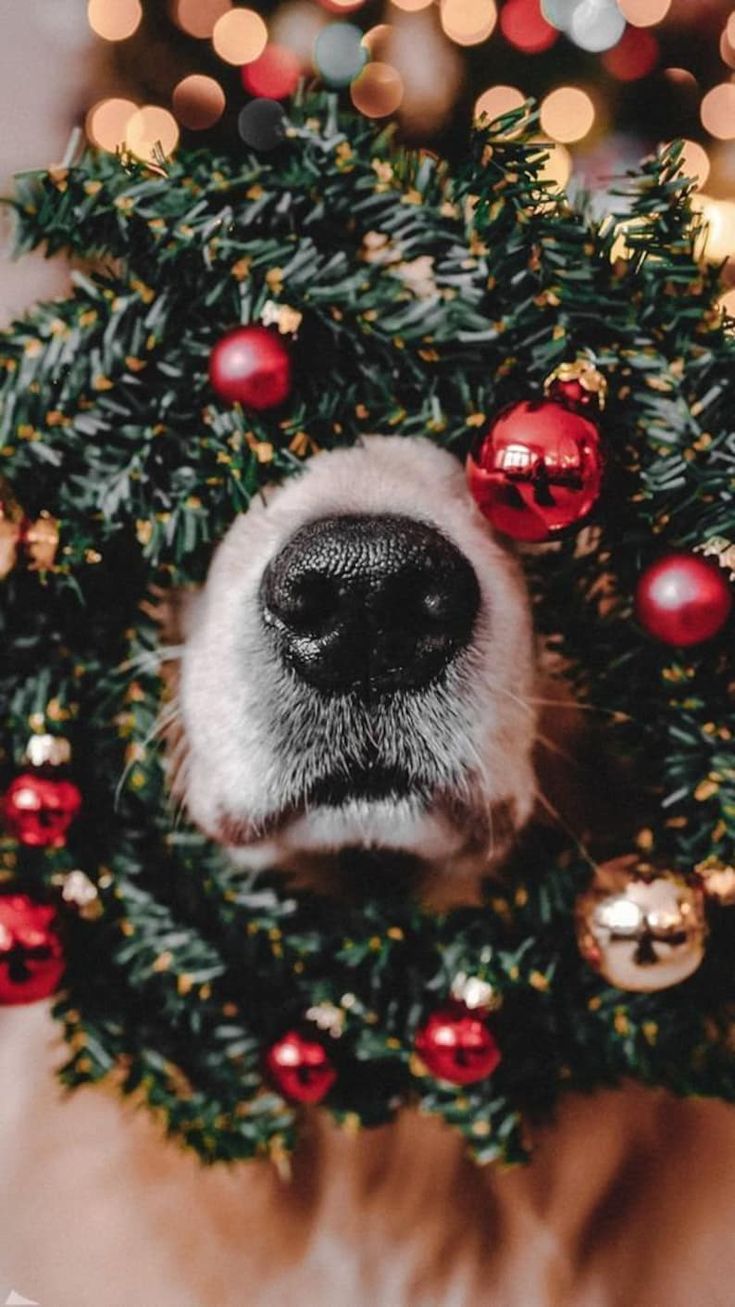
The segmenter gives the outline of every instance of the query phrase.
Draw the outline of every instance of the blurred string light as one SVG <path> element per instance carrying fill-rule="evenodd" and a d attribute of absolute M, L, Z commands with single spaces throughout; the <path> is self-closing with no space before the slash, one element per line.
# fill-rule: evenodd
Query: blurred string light
<path fill-rule="evenodd" d="M 565 33 L 579 48 L 592 53 L 600 53 L 613 47 L 621 39 L 627 23 L 617 0 L 542 0 L 541 7 L 543 15 L 549 23 Z"/>
<path fill-rule="evenodd" d="M 494 0 L 441 0 L 440 15 L 442 28 L 449 38 L 459 45 L 473 45 L 483 42 L 491 35 L 497 20 L 497 11 Z"/>
<path fill-rule="evenodd" d="M 425 137 L 441 128 L 451 110 L 462 83 L 463 64 L 456 46 L 446 40 L 432 13 L 425 10 L 410 15 L 396 10 L 392 24 L 384 24 L 366 43 L 373 59 L 389 64 L 399 73 L 403 84 L 403 94 L 400 106 L 400 119 L 405 132 Z"/>
<path fill-rule="evenodd" d="M 310 67 L 314 43 L 319 33 L 328 21 L 326 13 L 306 0 L 288 0 L 276 11 L 271 24 L 271 38 L 275 44 L 287 48 L 298 57 L 303 67 Z"/>
<path fill-rule="evenodd" d="M 362 40 L 362 31 L 351 23 L 333 23 L 324 28 L 319 34 L 314 44 L 314 66 L 327 85 L 335 87 L 346 86 L 360 73 L 368 58 L 368 52 Z"/>
<path fill-rule="evenodd" d="M 210 38 L 217 21 L 232 8 L 232 0 L 172 0 L 171 9 L 172 18 L 177 25 L 190 36 L 200 39 Z"/>
<path fill-rule="evenodd" d="M 735 256 L 735 201 L 716 199 L 707 195 L 701 194 L 692 197 L 692 205 L 702 216 L 706 225 L 703 235 L 703 253 L 708 260 L 718 263 Z"/>
<path fill-rule="evenodd" d="M 179 140 L 179 129 L 175 119 L 169 111 L 159 106 L 146 105 L 132 113 L 126 125 L 124 147 L 142 161 L 147 162 L 154 160 L 161 154 L 168 157 L 174 152 Z"/>
<path fill-rule="evenodd" d="M 226 62 L 233 65 L 242 65 L 258 58 L 265 48 L 268 38 L 267 27 L 262 17 L 253 10 L 245 8 L 229 9 L 216 21 L 212 33 L 212 43 L 217 54 Z"/>
<path fill-rule="evenodd" d="M 318 0 L 323 8 L 331 13 L 343 15 L 349 13 L 354 13 L 364 5 L 365 0 Z"/>
<path fill-rule="evenodd" d="M 720 297 L 718 301 L 718 308 L 729 317 L 735 318 L 735 287 Z"/>
<path fill-rule="evenodd" d="M 193 74 L 183 78 L 175 87 L 172 94 L 172 105 L 176 118 L 181 125 L 191 130 L 204 130 L 214 125 L 224 112 L 226 101 L 223 89 L 213 77 L 197 74 Z"/>
<path fill-rule="evenodd" d="M 89 25 L 97 36 L 109 41 L 122 41 L 134 34 L 142 20 L 142 7 L 139 0 L 88 0 L 87 11 Z"/>
<path fill-rule="evenodd" d="M 542 12 L 540 0 L 507 0 L 500 13 L 499 20 L 501 31 L 510 44 L 527 54 L 541 53 L 552 47 L 559 35 L 559 29 L 547 21 Z"/>
<path fill-rule="evenodd" d="M 665 18 L 671 6 L 672 0 L 617 0 L 620 11 L 627 22 L 638 28 L 643 28 L 656 25 Z"/>
<path fill-rule="evenodd" d="M 722 61 L 731 68 L 735 68 L 735 43 L 731 38 L 730 30 L 732 22 L 732 17 L 721 34 L 719 50 Z M 733 25 L 733 35 L 735 38 L 735 25 Z"/>
<path fill-rule="evenodd" d="M 295 53 L 286 47 L 270 43 L 258 58 L 242 67 L 241 74 L 244 89 L 255 96 L 279 100 L 291 95 L 297 87 L 301 71 L 300 59 Z"/>
<path fill-rule="evenodd" d="M 540 109 L 540 122 L 543 130 L 554 142 L 569 143 L 579 141 L 588 135 L 594 124 L 595 118 L 595 107 L 589 95 L 581 88 L 570 86 L 562 86 L 553 91 L 543 99 Z"/>
<path fill-rule="evenodd" d="M 690 91 L 696 90 L 698 84 L 694 75 L 690 70 L 676 66 L 669 66 L 664 71 L 664 76 L 675 85 L 682 88 L 686 87 Z"/>
<path fill-rule="evenodd" d="M 689 139 L 684 139 L 682 143 L 683 147 L 682 152 L 680 170 L 682 174 L 696 182 L 697 190 L 705 185 L 710 172 L 710 159 L 705 149 L 698 143 Z"/>
<path fill-rule="evenodd" d="M 722 140 L 735 139 L 735 82 L 724 82 L 714 87 L 706 93 L 701 102 L 700 115 L 703 127 L 712 136 Z"/>
<path fill-rule="evenodd" d="M 380 58 L 382 53 L 386 48 L 393 32 L 392 24 L 382 23 L 374 26 L 363 34 L 362 42 L 371 58 Z"/>
<path fill-rule="evenodd" d="M 477 99 L 474 108 L 474 116 L 478 120 L 484 116 L 488 122 L 523 106 L 526 98 L 521 90 L 514 86 L 499 84 L 486 89 Z"/>
<path fill-rule="evenodd" d="M 367 65 L 351 85 L 351 96 L 354 106 L 367 117 L 374 118 L 384 117 L 396 112 L 399 108 L 403 99 L 404 89 L 402 78 L 396 69 L 388 64 L 377 61 Z"/>
<path fill-rule="evenodd" d="M 428 8 L 433 4 L 434 0 L 391 0 L 392 4 L 398 9 L 408 12 L 416 12 Z"/>
<path fill-rule="evenodd" d="M 86 135 L 91 143 L 101 149 L 111 152 L 123 147 L 128 123 L 139 107 L 133 100 L 120 97 L 109 97 L 94 104 L 87 112 L 85 122 Z"/>
<path fill-rule="evenodd" d="M 620 41 L 611 49 L 604 52 L 601 60 L 605 69 L 619 80 L 625 82 L 637 80 L 650 74 L 658 64 L 660 51 L 658 42 L 653 34 L 648 30 L 632 27 L 627 27 Z"/>
<path fill-rule="evenodd" d="M 551 184 L 552 190 L 562 190 L 569 180 L 572 170 L 572 157 L 568 149 L 562 144 L 545 141 L 538 141 L 547 153 L 547 157 L 541 168 L 539 175 L 540 180 Z"/>

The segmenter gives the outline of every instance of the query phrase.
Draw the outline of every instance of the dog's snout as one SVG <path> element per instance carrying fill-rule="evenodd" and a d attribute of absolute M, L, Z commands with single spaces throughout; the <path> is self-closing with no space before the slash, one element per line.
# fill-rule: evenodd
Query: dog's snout
<path fill-rule="evenodd" d="M 432 525 L 408 517 L 364 514 L 325 517 L 305 524 L 291 537 L 267 566 L 260 588 L 264 621 L 274 634 L 282 659 L 304 680 L 325 692 L 374 694 L 416 689 L 432 683 L 469 642 L 479 605 L 479 587 L 473 567 L 457 547 Z"/>

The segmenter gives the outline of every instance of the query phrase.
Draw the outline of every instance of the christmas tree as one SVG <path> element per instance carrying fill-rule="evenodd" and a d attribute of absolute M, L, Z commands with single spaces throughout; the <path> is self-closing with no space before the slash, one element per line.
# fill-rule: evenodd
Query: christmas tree
<path fill-rule="evenodd" d="M 294 1143 L 299 1102 L 321 1102 L 348 1126 L 379 1124 L 411 1102 L 457 1126 L 480 1161 L 524 1156 L 524 1116 L 550 1109 L 561 1092 L 633 1077 L 683 1093 L 735 1097 L 732 1045 L 735 782 L 730 741 L 735 724 L 730 585 L 733 551 L 733 328 L 718 307 L 718 272 L 700 262 L 702 230 L 673 146 L 621 183 L 621 217 L 595 218 L 541 180 L 545 155 L 529 108 L 477 130 L 461 167 L 397 148 L 391 136 L 321 96 L 271 111 L 255 149 L 236 159 L 193 152 L 147 163 L 90 151 L 71 166 L 20 177 L 14 202 L 19 250 L 63 251 L 74 263 L 72 295 L 38 307 L 6 332 L 2 345 L 3 801 L 0 998 L 18 1003 L 52 993 L 68 1040 L 67 1085 L 111 1078 L 159 1111 L 166 1127 L 210 1161 L 281 1153 Z M 591 851 L 563 832 L 532 827 L 502 881 L 488 884 L 484 905 L 437 913 L 397 897 L 342 904 L 243 873 L 171 808 L 164 741 L 175 712 L 156 615 L 166 595 L 204 580 L 214 544 L 263 486 L 297 471 L 316 451 L 350 445 L 369 432 L 426 437 L 468 461 L 472 491 L 494 525 L 532 544 L 525 548 L 538 628 L 561 657 L 579 700 L 603 720 L 606 751 L 627 758 L 644 816 L 622 850 L 614 832 Z M 502 462 L 508 440 L 528 444 L 530 479 Z M 244 339 L 271 388 L 254 388 L 236 352 Z M 575 449 L 573 474 L 560 479 L 551 455 L 562 437 Z M 592 860 L 617 852 L 632 857 L 599 876 Z M 624 966 L 610 962 L 615 938 L 626 946 Z"/>

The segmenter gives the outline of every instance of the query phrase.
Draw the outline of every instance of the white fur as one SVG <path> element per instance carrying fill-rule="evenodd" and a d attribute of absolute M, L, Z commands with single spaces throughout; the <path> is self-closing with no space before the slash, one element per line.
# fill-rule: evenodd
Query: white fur
<path fill-rule="evenodd" d="M 450 814 L 451 803 L 429 805 L 412 796 L 394 801 L 353 801 L 342 808 L 306 808 L 304 798 L 310 783 L 327 769 L 349 774 L 368 741 L 386 763 L 429 775 L 438 796 L 460 799 L 466 812 L 490 819 L 494 805 L 507 803 L 520 823 L 529 815 L 533 793 L 530 757 L 536 719 L 527 701 L 533 672 L 530 617 L 519 570 L 475 507 L 458 460 L 422 439 L 372 436 L 355 448 L 325 453 L 311 460 L 303 472 L 255 503 L 233 525 L 215 556 L 184 652 L 181 683 L 181 708 L 188 749 L 186 800 L 191 817 L 219 839 L 223 817 L 250 830 L 251 865 L 268 865 L 299 851 L 314 852 L 356 843 L 386 845 L 449 864 L 461 859 L 465 841 Z M 443 685 L 394 696 L 389 703 L 362 714 L 339 696 L 328 701 L 281 666 L 259 615 L 258 590 L 265 566 L 297 529 L 310 520 L 334 514 L 398 513 L 434 525 L 461 550 L 477 572 L 482 603 L 470 647 L 451 664 Z M 493 856 L 492 838 L 475 858 L 485 866 Z"/>

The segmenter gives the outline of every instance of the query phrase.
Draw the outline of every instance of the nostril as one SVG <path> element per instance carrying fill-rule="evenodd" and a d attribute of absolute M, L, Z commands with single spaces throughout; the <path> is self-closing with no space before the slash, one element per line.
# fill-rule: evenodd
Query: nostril
<path fill-rule="evenodd" d="M 288 578 L 280 584 L 271 585 L 266 592 L 266 611 L 294 632 L 314 635 L 324 633 L 338 618 L 340 602 L 339 590 L 334 580 L 319 572 L 305 572 Z"/>

